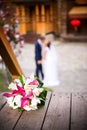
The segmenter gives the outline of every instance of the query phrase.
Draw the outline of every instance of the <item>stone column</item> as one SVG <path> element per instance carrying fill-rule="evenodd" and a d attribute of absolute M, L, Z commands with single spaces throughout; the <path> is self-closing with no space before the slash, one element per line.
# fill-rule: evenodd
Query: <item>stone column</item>
<path fill-rule="evenodd" d="M 57 1 L 58 9 L 58 30 L 59 34 L 66 34 L 67 32 L 67 0 L 59 0 Z"/>

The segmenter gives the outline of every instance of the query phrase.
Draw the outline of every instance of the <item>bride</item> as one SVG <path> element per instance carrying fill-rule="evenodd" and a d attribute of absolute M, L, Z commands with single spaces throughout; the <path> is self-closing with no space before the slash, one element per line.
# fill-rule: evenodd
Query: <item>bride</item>
<path fill-rule="evenodd" d="M 43 54 L 43 61 L 44 75 L 44 85 L 47 86 L 54 86 L 59 85 L 58 75 L 57 66 L 57 61 L 58 59 L 56 51 L 54 47 L 51 43 L 52 42 L 47 42 L 49 43 L 46 43 Z"/>

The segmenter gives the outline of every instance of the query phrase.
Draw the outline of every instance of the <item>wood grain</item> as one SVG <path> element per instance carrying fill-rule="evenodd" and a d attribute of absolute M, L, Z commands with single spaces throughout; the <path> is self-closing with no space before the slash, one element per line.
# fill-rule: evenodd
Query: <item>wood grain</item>
<path fill-rule="evenodd" d="M 6 102 L 6 100 L 3 96 L 3 94 L 0 94 L 0 110 L 1 110 L 3 106 Z"/>
<path fill-rule="evenodd" d="M 21 113 L 16 110 L 12 110 L 6 103 L 3 107 L 2 106 L 5 102 L 5 101 L 0 94 L 0 106 L 3 108 L 1 109 L 0 114 L 0 130 L 87 130 L 87 93 L 78 93 L 74 94 L 62 93 L 53 93 L 51 96 L 51 93 L 48 93 L 47 98 L 47 100 L 44 107 L 40 108 L 39 110 L 27 112 L 28 111 L 23 111 L 25 112 Z"/>
<path fill-rule="evenodd" d="M 0 130 L 12 130 L 21 113 L 19 112 L 17 111 L 19 110 L 14 110 L 9 107 L 7 103 L 3 108 L 2 110 L 1 108 L 0 115 Z"/>
<path fill-rule="evenodd" d="M 13 78 L 17 78 L 19 75 L 23 74 L 23 73 L 16 58 L 9 43 L 5 36 L 1 27 L 0 28 L 0 54 L 4 61 L 9 70 L 12 75 Z"/>
<path fill-rule="evenodd" d="M 72 97 L 72 111 L 71 126 L 71 130 L 87 130 L 87 94 L 73 94 Z"/>
<path fill-rule="evenodd" d="M 43 127 L 43 129 L 41 130 L 69 130 L 69 124 L 70 110 L 70 94 L 54 94 L 52 97 L 48 111 L 46 117 Z"/>
<path fill-rule="evenodd" d="M 47 99 L 44 107 L 40 108 L 39 110 L 27 112 L 25 111 L 21 117 L 21 118 L 17 124 L 16 128 L 14 129 L 17 130 L 40 130 L 43 123 L 44 118 L 46 113 L 46 111 L 48 107 L 51 96 L 51 93 L 48 93 L 47 95 Z"/>

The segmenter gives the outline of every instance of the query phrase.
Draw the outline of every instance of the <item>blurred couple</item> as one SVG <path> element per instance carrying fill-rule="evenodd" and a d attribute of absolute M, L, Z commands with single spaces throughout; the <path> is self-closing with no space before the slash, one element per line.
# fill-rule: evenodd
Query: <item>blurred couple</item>
<path fill-rule="evenodd" d="M 42 36 L 36 41 L 35 46 L 35 57 L 36 67 L 36 71 L 35 75 L 40 78 L 41 77 L 44 83 L 44 86 L 52 86 L 59 85 L 58 75 L 57 66 L 57 61 L 58 59 L 56 51 L 54 47 L 51 43 L 52 42 L 47 42 L 45 38 L 45 37 Z"/>

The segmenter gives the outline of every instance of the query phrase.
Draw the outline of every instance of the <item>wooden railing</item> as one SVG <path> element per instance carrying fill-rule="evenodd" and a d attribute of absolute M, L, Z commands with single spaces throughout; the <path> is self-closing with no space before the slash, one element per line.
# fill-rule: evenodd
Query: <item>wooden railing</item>
<path fill-rule="evenodd" d="M 19 75 L 23 74 L 23 73 L 19 65 L 15 56 L 9 43 L 5 36 L 1 27 L 0 28 L 0 54 L 5 63 L 11 74 L 12 75 L 12 79 L 14 79 L 18 77 Z"/>

